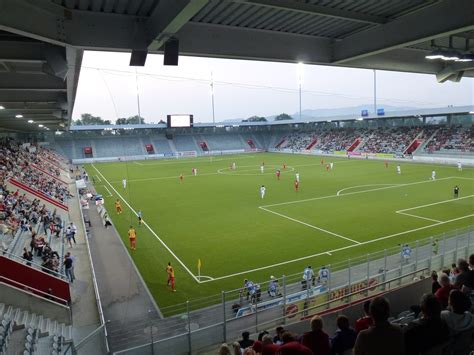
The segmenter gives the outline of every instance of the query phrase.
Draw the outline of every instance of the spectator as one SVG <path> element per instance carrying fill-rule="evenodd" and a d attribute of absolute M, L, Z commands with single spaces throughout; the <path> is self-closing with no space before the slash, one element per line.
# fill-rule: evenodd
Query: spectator
<path fill-rule="evenodd" d="M 463 259 L 459 259 L 458 264 L 459 274 L 455 278 L 453 285 L 454 287 L 459 289 L 466 293 L 470 293 L 474 288 L 474 270 L 469 270 L 469 265 L 467 261 Z"/>
<path fill-rule="evenodd" d="M 433 294 L 424 294 L 421 300 L 421 307 L 422 317 L 411 322 L 408 326 L 405 332 L 405 347 L 407 355 L 414 355 L 428 350 L 447 341 L 449 337 L 449 330 L 445 321 L 441 319 L 440 315 L 441 311 L 441 304 Z"/>
<path fill-rule="evenodd" d="M 276 345 L 281 345 L 283 343 L 282 336 L 285 331 L 283 327 L 282 326 L 278 326 L 276 329 L 276 335 L 273 339 L 273 343 L 278 344 Z"/>
<path fill-rule="evenodd" d="M 301 343 L 312 351 L 314 355 L 328 355 L 330 352 L 330 346 L 329 337 L 327 333 L 323 331 L 323 322 L 322 318 L 318 316 L 314 316 L 310 321 L 311 331 L 304 333 L 301 339 Z"/>
<path fill-rule="evenodd" d="M 265 330 L 263 331 L 258 334 L 258 340 L 261 341 L 262 341 L 263 337 L 264 336 L 268 334 L 270 334 Z"/>
<path fill-rule="evenodd" d="M 282 336 L 283 344 L 279 348 L 275 354 L 282 355 L 312 355 L 313 353 L 309 348 L 296 341 L 293 335 L 289 332 L 285 332 Z"/>
<path fill-rule="evenodd" d="M 25 247 L 23 250 L 23 259 L 27 260 L 27 261 L 26 265 L 30 266 L 31 264 L 32 259 L 33 261 L 33 256 L 31 252 L 29 252 Z"/>
<path fill-rule="evenodd" d="M 248 347 L 252 346 L 254 342 L 254 340 L 250 339 L 250 334 L 248 331 L 244 331 L 242 334 L 242 340 L 240 341 L 239 342 L 241 349 L 245 349 Z"/>
<path fill-rule="evenodd" d="M 238 343 L 237 341 L 232 344 L 233 350 L 233 355 L 242 355 L 242 351 L 243 352 L 239 343 L 239 341 Z"/>
<path fill-rule="evenodd" d="M 72 269 L 73 265 L 73 261 L 70 255 L 70 253 L 67 253 L 64 260 L 65 273 L 67 278 L 70 283 L 73 283 L 74 280 L 73 275 Z"/>
<path fill-rule="evenodd" d="M 246 349 L 245 349 L 243 353 L 243 355 L 256 355 L 256 352 L 252 349 L 254 348 L 250 347 Z"/>
<path fill-rule="evenodd" d="M 354 355 L 404 355 L 404 344 L 402 332 L 400 328 L 389 323 L 388 319 L 390 315 L 390 306 L 388 300 L 383 297 L 378 297 L 373 299 L 370 305 L 370 314 L 373 321 L 374 325 L 368 329 L 361 331 L 357 337 L 354 349 Z"/>
<path fill-rule="evenodd" d="M 446 274 L 442 273 L 440 277 L 440 280 L 441 288 L 436 291 L 435 296 L 439 301 L 442 307 L 442 309 L 445 309 L 448 305 L 448 301 L 449 295 L 451 291 L 454 287 L 451 285 L 449 277 Z"/>
<path fill-rule="evenodd" d="M 460 272 L 459 268 L 457 267 L 455 263 L 452 263 L 451 268 L 451 269 L 448 275 L 449 275 L 451 282 L 455 283 L 454 282 L 457 276 Z"/>
<path fill-rule="evenodd" d="M 279 347 L 278 345 L 274 344 L 270 335 L 264 335 L 262 339 L 262 355 L 274 355 L 278 349 Z"/>
<path fill-rule="evenodd" d="M 372 319 L 369 314 L 370 304 L 371 300 L 368 300 L 363 303 L 364 316 L 356 320 L 355 326 L 355 330 L 358 334 L 361 330 L 369 329 L 368 328 L 373 324 Z"/>
<path fill-rule="evenodd" d="M 350 327 L 349 319 L 343 315 L 339 315 L 337 318 L 337 325 L 338 329 L 335 334 L 331 341 L 331 355 L 344 355 L 347 350 L 350 350 L 354 347 L 357 335 L 354 329 Z"/>
<path fill-rule="evenodd" d="M 262 344 L 261 340 L 257 340 L 257 342 L 256 340 L 252 346 L 252 348 L 257 354 L 261 354 L 262 350 Z"/>
<path fill-rule="evenodd" d="M 435 294 L 437 290 L 441 288 L 441 286 L 439 282 L 438 281 L 438 275 L 436 271 L 432 271 L 431 275 L 432 281 L 432 294 Z"/>
<path fill-rule="evenodd" d="M 465 331 L 469 329 L 474 329 L 474 315 L 468 311 L 471 309 L 471 302 L 468 296 L 462 292 L 455 289 L 450 292 L 449 297 L 449 305 L 448 310 L 441 311 L 441 317 L 447 324 L 451 334 L 452 335 Z"/>
<path fill-rule="evenodd" d="M 229 348 L 228 344 L 224 343 L 220 346 L 220 347 L 217 353 L 219 355 L 232 355 Z"/>

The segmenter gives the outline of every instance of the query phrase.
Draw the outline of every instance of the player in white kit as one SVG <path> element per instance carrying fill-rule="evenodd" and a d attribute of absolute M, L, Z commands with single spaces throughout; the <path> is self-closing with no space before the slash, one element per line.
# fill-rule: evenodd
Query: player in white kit
<path fill-rule="evenodd" d="M 264 165 L 261 165 L 260 168 L 261 173 L 263 174 L 264 172 Z"/>
<path fill-rule="evenodd" d="M 300 175 L 298 172 L 295 174 L 296 180 L 299 184 L 300 180 Z"/>
<path fill-rule="evenodd" d="M 263 199 L 265 195 L 266 189 L 264 185 L 263 184 L 260 188 L 260 191 L 261 199 Z"/>
<path fill-rule="evenodd" d="M 458 171 L 462 171 L 462 163 L 460 162 L 457 163 Z"/>
<path fill-rule="evenodd" d="M 235 170 L 236 168 L 236 164 L 234 161 L 232 164 L 232 170 Z"/>
<path fill-rule="evenodd" d="M 122 180 L 123 188 L 126 189 L 127 181 L 128 180 L 124 179 Z"/>
<path fill-rule="evenodd" d="M 396 170 L 397 168 L 397 173 L 400 174 L 401 174 L 401 169 L 400 165 L 397 165 Z"/>
<path fill-rule="evenodd" d="M 330 164 L 330 169 L 333 170 L 333 165 L 334 165 L 332 161 Z"/>
<path fill-rule="evenodd" d="M 431 176 L 431 180 L 435 180 L 436 178 L 436 172 L 437 171 L 433 170 Z"/>

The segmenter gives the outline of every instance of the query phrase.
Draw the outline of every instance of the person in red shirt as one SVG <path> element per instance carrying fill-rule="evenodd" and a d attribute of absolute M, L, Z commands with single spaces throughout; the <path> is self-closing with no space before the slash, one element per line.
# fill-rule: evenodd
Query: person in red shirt
<path fill-rule="evenodd" d="M 276 354 L 283 355 L 313 355 L 313 352 L 309 348 L 298 342 L 290 332 L 285 332 L 282 337 L 283 341 L 283 345 L 280 346 Z"/>
<path fill-rule="evenodd" d="M 304 333 L 301 339 L 301 343 L 305 346 L 309 348 L 314 354 L 321 355 L 330 355 L 330 344 L 329 337 L 327 333 L 323 331 L 323 321 L 320 316 L 315 316 L 310 320 L 311 331 Z"/>
<path fill-rule="evenodd" d="M 299 182 L 296 180 L 295 179 L 294 185 L 295 191 L 298 192 L 299 186 Z"/>
<path fill-rule="evenodd" d="M 448 305 L 449 294 L 454 287 L 450 282 L 449 276 L 443 273 L 442 273 L 439 279 L 439 282 L 441 286 L 434 294 L 441 304 L 443 309 L 446 309 Z"/>
<path fill-rule="evenodd" d="M 279 347 L 277 344 L 273 343 L 272 339 L 270 335 L 264 335 L 262 339 L 262 349 L 261 354 L 264 355 L 275 355 Z"/>
<path fill-rule="evenodd" d="M 368 300 L 363 303 L 364 316 L 356 320 L 355 325 L 355 329 L 356 333 L 358 333 L 362 330 L 368 329 L 373 323 L 373 322 L 369 314 L 370 304 L 370 300 Z"/>
<path fill-rule="evenodd" d="M 280 175 L 281 173 L 279 169 L 276 171 L 276 176 L 279 181 L 280 179 Z"/>

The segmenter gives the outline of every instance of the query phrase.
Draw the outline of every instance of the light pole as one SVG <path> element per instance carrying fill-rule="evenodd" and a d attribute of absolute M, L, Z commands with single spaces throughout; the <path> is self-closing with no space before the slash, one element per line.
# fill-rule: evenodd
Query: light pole
<path fill-rule="evenodd" d="M 137 101 L 138 115 L 138 123 L 139 125 L 141 120 L 140 103 L 139 93 L 138 80 L 137 70 L 135 67 L 135 72 L 136 90 Z"/>
<path fill-rule="evenodd" d="M 212 108 L 212 112 L 213 124 L 215 124 L 215 112 L 214 95 L 214 84 L 213 77 L 213 73 L 211 70 L 211 81 L 210 85 L 211 89 L 211 94 Z"/>
<path fill-rule="evenodd" d="M 374 98 L 373 96 L 374 102 L 373 101 L 374 108 L 374 115 L 377 115 L 377 100 L 376 83 L 376 71 L 374 68 L 373 72 L 374 76 L 374 87 L 373 85 L 374 91 Z"/>
<path fill-rule="evenodd" d="M 298 65 L 298 75 L 299 93 L 299 118 L 301 121 L 302 117 L 302 90 L 303 72 L 303 68 L 304 64 L 301 62 L 299 62 Z"/>

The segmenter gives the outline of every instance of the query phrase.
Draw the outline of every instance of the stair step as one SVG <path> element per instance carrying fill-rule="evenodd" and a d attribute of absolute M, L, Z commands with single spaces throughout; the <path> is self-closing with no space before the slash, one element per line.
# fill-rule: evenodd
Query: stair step
<path fill-rule="evenodd" d="M 18 308 L 14 310 L 12 320 L 13 318 L 14 323 L 13 330 L 17 330 L 22 329 L 24 328 L 24 324 L 20 324 L 22 313 L 21 309 Z"/>
<path fill-rule="evenodd" d="M 0 317 L 2 317 L 6 307 L 5 304 L 1 303 L 0 304 Z"/>
<path fill-rule="evenodd" d="M 43 325 L 42 323 L 41 329 L 40 331 L 42 335 L 47 336 L 51 334 L 50 331 L 51 320 L 48 318 L 44 318 L 43 321 Z"/>
<path fill-rule="evenodd" d="M 64 342 L 72 342 L 72 326 L 70 325 L 61 324 L 61 334 L 64 340 Z"/>
<path fill-rule="evenodd" d="M 52 335 L 60 335 L 60 333 L 58 327 L 58 323 L 57 321 L 53 321 L 50 325 L 50 330 L 49 334 Z"/>
<path fill-rule="evenodd" d="M 32 313 L 28 322 L 28 326 L 32 328 L 36 328 L 37 324 L 37 316 L 34 312 L 33 315 Z"/>

